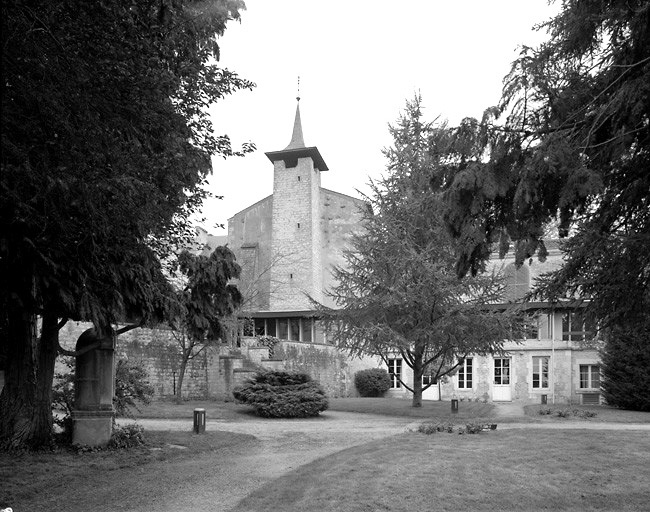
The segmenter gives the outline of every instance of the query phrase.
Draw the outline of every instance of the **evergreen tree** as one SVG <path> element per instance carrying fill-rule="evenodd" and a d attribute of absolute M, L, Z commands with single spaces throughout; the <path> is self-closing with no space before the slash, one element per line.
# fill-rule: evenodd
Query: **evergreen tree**
<path fill-rule="evenodd" d="M 602 373 L 603 377 L 602 388 L 604 396 L 608 404 L 631 410 L 650 411 L 650 395 L 647 391 L 650 387 L 650 325 L 650 317 L 643 323 L 636 323 L 634 328 L 626 332 L 619 328 L 613 328 L 602 353 Z"/>
<path fill-rule="evenodd" d="M 546 225 L 556 223 L 561 237 L 568 237 L 561 247 L 565 255 L 565 265 L 537 282 L 537 295 L 550 301 L 569 296 L 587 300 L 589 313 L 598 319 L 602 336 L 620 348 L 622 340 L 637 338 L 631 334 L 643 325 L 650 306 L 650 144 L 650 3 L 646 0 L 592 2 L 584 0 L 566 0 L 557 16 L 540 26 L 549 32 L 549 40 L 536 48 L 524 48 L 506 79 L 500 108 L 490 109 L 481 123 L 466 121 L 455 134 L 469 133 L 482 149 L 470 160 L 450 162 L 445 217 L 451 233 L 462 245 L 457 268 L 459 275 L 477 272 L 485 263 L 493 246 L 499 245 L 502 255 L 514 241 L 516 260 L 519 264 L 536 254 L 543 260 L 547 254 L 543 239 Z M 622 357 L 636 353 L 612 347 L 609 357 Z M 499 115 L 507 117 L 504 124 L 494 123 Z M 634 360 L 619 362 L 635 366 Z M 609 379 L 620 374 L 610 371 Z"/>
<path fill-rule="evenodd" d="M 198 209 L 205 194 L 204 184 L 211 169 L 211 155 L 235 155 L 227 136 L 215 136 L 205 107 L 228 93 L 254 85 L 217 65 L 219 50 L 217 40 L 228 20 L 237 19 L 244 4 L 240 0 L 104 2 L 9 0 L 2 3 L 2 151 L 0 189 L 0 366 L 5 372 L 5 385 L 0 398 L 0 445 L 7 447 L 48 445 L 50 437 L 52 381 L 60 328 L 69 319 L 92 321 L 100 333 L 110 332 L 115 322 L 129 320 L 141 325 L 163 319 L 172 291 L 161 270 L 160 255 L 167 255 L 187 235 L 190 216 Z M 39 333 L 37 319 L 43 319 Z"/>
<path fill-rule="evenodd" d="M 390 128 L 394 146 L 383 151 L 388 161 L 386 176 L 370 185 L 373 194 L 366 197 L 368 207 L 363 216 L 362 230 L 352 238 L 352 249 L 345 255 L 346 265 L 335 269 L 336 285 L 330 294 L 338 309 L 322 311 L 329 336 L 353 355 L 369 354 L 379 356 L 388 365 L 388 358 L 399 357 L 413 370 L 413 387 L 400 380 L 403 386 L 413 393 L 413 407 L 421 407 L 423 386 L 421 377 L 427 373 L 434 380 L 454 372 L 465 357 L 471 354 L 497 353 L 510 335 L 514 320 L 512 316 L 492 309 L 487 304 L 500 300 L 503 289 L 496 275 L 484 275 L 460 280 L 454 272 L 454 244 L 442 221 L 440 191 L 431 192 L 428 184 L 442 178 L 436 172 L 440 148 L 447 144 L 447 129 L 422 121 L 421 98 L 416 97 L 406 108 L 396 125 Z"/>

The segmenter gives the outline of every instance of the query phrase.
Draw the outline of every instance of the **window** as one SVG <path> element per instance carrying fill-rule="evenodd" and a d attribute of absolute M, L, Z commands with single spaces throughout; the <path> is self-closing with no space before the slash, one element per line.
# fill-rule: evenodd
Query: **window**
<path fill-rule="evenodd" d="M 265 319 L 255 318 L 254 321 L 254 331 L 256 336 L 263 336 L 265 333 Z"/>
<path fill-rule="evenodd" d="M 517 339 L 518 338 L 524 340 L 534 340 L 539 339 L 541 320 L 540 315 L 535 313 L 526 313 L 518 317 L 520 324 L 520 328 L 514 334 L 513 338 Z"/>
<path fill-rule="evenodd" d="M 507 302 L 513 302 L 522 299 L 528 292 L 530 287 L 529 285 L 530 281 L 529 270 L 528 266 L 524 265 L 516 269 L 515 263 L 511 263 L 504 268 L 506 288 L 505 291 L 505 298 Z"/>
<path fill-rule="evenodd" d="M 549 357 L 547 356 L 532 357 L 533 366 L 532 375 L 532 385 L 533 389 L 544 389 L 549 387 Z"/>
<path fill-rule="evenodd" d="M 276 336 L 276 319 L 267 319 L 266 324 L 266 334 L 269 336 Z"/>
<path fill-rule="evenodd" d="M 562 319 L 562 339 L 565 341 L 588 341 L 593 339 L 595 328 L 594 324 L 589 318 L 585 316 L 584 311 L 568 311 L 563 314 Z"/>
<path fill-rule="evenodd" d="M 539 336 L 540 326 L 542 319 L 540 315 L 536 314 L 527 315 L 526 321 L 527 321 L 525 329 L 525 339 L 540 339 Z"/>
<path fill-rule="evenodd" d="M 458 376 L 458 389 L 468 389 L 472 388 L 472 381 L 473 377 L 472 366 L 473 362 L 472 358 L 465 358 L 459 367 Z"/>
<path fill-rule="evenodd" d="M 306 342 L 312 342 L 312 328 L 313 320 L 310 318 L 301 318 L 301 341 Z"/>
<path fill-rule="evenodd" d="M 431 375 L 423 375 L 422 378 L 422 386 L 424 387 L 430 385 L 436 385 L 437 383 L 438 382 L 434 379 L 433 379 Z"/>
<path fill-rule="evenodd" d="M 394 389 L 401 388 L 401 383 L 399 379 L 401 378 L 402 363 L 402 359 L 398 358 L 388 358 L 388 372 L 391 378 L 391 388 Z"/>
<path fill-rule="evenodd" d="M 281 318 L 277 320 L 277 336 L 279 339 L 283 339 L 287 340 L 288 338 L 288 319 L 286 318 Z"/>
<path fill-rule="evenodd" d="M 289 318 L 289 340 L 294 341 L 300 341 L 300 318 Z"/>
<path fill-rule="evenodd" d="M 494 384 L 503 386 L 510 385 L 510 358 L 494 358 Z"/>
<path fill-rule="evenodd" d="M 544 340 L 552 339 L 553 335 L 553 315 L 548 313 L 538 313 L 538 335 L 537 339 Z"/>
<path fill-rule="evenodd" d="M 598 365 L 580 365 L 580 389 L 600 389 L 600 371 Z"/>

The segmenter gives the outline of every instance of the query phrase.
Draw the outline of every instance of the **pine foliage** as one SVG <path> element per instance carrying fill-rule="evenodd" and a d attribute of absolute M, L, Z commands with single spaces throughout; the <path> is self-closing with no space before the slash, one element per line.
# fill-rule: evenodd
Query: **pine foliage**
<path fill-rule="evenodd" d="M 362 229 L 351 239 L 351 248 L 345 255 L 346 265 L 334 269 L 337 284 L 329 293 L 336 304 L 336 310 L 321 310 L 330 336 L 353 355 L 371 354 L 379 356 L 386 362 L 389 357 L 399 356 L 414 372 L 414 387 L 401 383 L 413 393 L 415 407 L 421 404 L 421 378 L 425 371 L 435 379 L 453 372 L 460 361 L 469 354 L 486 354 L 500 351 L 513 323 L 513 318 L 487 306 L 502 299 L 503 286 L 497 274 L 487 274 L 460 280 L 453 269 L 456 258 L 455 241 L 449 236 L 442 219 L 441 186 L 446 178 L 438 165 L 449 142 L 447 127 L 424 122 L 420 96 L 416 96 L 407 106 L 395 126 L 390 127 L 394 145 L 384 151 L 387 161 L 386 173 L 381 179 L 370 183 L 371 194 L 366 197 L 368 207 L 363 213 Z"/>

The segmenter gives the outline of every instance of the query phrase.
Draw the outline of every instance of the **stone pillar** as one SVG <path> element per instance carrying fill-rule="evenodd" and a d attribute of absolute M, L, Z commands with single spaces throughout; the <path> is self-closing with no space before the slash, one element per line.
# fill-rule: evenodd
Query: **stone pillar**
<path fill-rule="evenodd" d="M 73 443 L 91 446 L 104 446 L 108 444 L 112 433 L 115 368 L 114 361 L 115 335 L 109 334 L 100 337 L 94 329 L 89 329 L 80 336 L 76 345 L 76 351 L 80 351 L 89 347 L 94 347 L 76 357 L 75 376 L 75 408 L 72 412 L 74 426 L 73 431 Z"/>

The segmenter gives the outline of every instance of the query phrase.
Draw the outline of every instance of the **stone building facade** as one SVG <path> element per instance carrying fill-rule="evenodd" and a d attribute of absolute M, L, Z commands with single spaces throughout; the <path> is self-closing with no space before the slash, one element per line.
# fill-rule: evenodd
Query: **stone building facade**
<path fill-rule="evenodd" d="M 491 356 L 472 355 L 465 360 L 456 374 L 434 384 L 424 392 L 423 398 L 431 400 L 456 398 L 465 400 L 520 401 L 530 403 L 560 403 L 597 404 L 601 402 L 598 345 L 595 326 L 582 315 L 584 305 L 570 299 L 555 303 L 535 302 L 526 304 L 525 309 L 533 325 L 525 339 L 505 342 L 505 353 Z M 535 279 L 542 274 L 558 268 L 562 263 L 562 255 L 555 240 L 546 243 L 550 253 L 544 263 L 534 259 L 515 269 L 513 254 L 502 260 L 495 258 L 491 261 L 491 265 L 504 273 L 507 280 L 506 297 L 513 302 L 518 302 L 531 288 Z M 407 385 L 412 385 L 413 375 L 397 356 L 389 362 L 393 372 L 401 372 Z M 393 386 L 389 393 L 393 396 L 410 397 L 410 393 L 393 378 Z M 431 381 L 425 377 L 423 384 L 427 384 Z"/>

